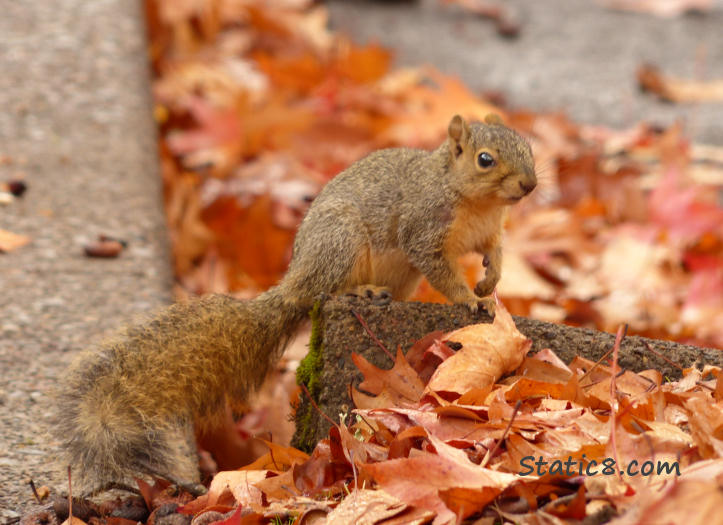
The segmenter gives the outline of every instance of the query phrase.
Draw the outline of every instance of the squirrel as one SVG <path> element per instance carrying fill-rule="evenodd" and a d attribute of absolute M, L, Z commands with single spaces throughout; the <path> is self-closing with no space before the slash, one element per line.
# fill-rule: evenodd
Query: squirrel
<path fill-rule="evenodd" d="M 382 301 L 408 299 L 423 276 L 451 302 L 466 304 L 474 314 L 482 308 L 494 317 L 495 301 L 489 296 L 500 278 L 502 228 L 506 209 L 536 188 L 533 154 L 527 141 L 495 115 L 488 115 L 483 123 L 468 123 L 457 114 L 449 122 L 446 140 L 434 151 L 406 148 L 384 149 L 371 153 L 334 177 L 313 201 L 296 234 L 289 269 L 279 284 L 251 300 L 238 300 L 221 293 L 170 306 L 146 322 L 129 328 L 97 350 L 83 353 L 72 363 L 60 392 L 55 431 L 64 451 L 64 463 L 74 466 L 74 481 L 85 488 L 130 483 L 139 475 L 152 475 L 189 487 L 200 480 L 193 429 L 213 428 L 229 406 L 238 407 L 258 388 L 283 351 L 289 339 L 321 294 L 357 293 Z M 473 290 L 467 285 L 456 259 L 472 250 L 484 255 L 485 276 Z"/>

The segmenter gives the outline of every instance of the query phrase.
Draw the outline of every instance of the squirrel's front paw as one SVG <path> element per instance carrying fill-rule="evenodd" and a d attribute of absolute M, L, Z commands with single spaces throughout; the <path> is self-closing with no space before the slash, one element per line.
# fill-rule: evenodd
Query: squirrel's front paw
<path fill-rule="evenodd" d="M 481 311 L 486 312 L 490 317 L 490 318 L 494 319 L 496 310 L 496 303 L 493 297 L 483 297 L 470 302 L 466 303 L 471 312 L 476 315 Z"/>
<path fill-rule="evenodd" d="M 347 292 L 346 295 L 355 296 L 370 300 L 374 305 L 381 306 L 388 305 L 392 299 L 392 295 L 389 288 L 372 285 L 360 285 Z"/>

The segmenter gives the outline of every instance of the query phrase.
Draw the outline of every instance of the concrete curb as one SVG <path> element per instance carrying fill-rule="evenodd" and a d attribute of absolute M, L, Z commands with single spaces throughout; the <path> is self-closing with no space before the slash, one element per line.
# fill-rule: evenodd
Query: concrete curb
<path fill-rule="evenodd" d="M 142 313 L 170 301 L 171 277 L 156 154 L 155 127 L 152 117 L 142 2 L 125 0 L 34 2 L 0 1 L 0 109 L 0 182 L 19 177 L 26 181 L 29 191 L 20 199 L 0 208 L 0 228 L 32 237 L 31 244 L 0 256 L 0 461 L 0 523 L 34 503 L 27 479 L 32 478 L 38 486 L 65 483 L 59 468 L 49 464 L 55 453 L 55 442 L 44 434 L 47 418 L 54 408 L 51 394 L 65 366 L 77 351 L 98 341 L 102 335 Z M 118 259 L 93 259 L 83 256 L 83 244 L 103 233 L 127 240 L 128 246 Z"/>

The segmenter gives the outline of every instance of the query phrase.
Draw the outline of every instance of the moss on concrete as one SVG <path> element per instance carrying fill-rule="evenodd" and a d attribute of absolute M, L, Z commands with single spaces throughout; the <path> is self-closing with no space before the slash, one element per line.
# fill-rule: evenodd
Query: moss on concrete
<path fill-rule="evenodd" d="M 297 384 L 305 386 L 316 402 L 319 394 L 320 384 L 319 378 L 323 369 L 322 353 L 323 345 L 323 322 L 321 314 L 322 301 L 318 300 L 310 313 L 312 325 L 309 347 L 309 351 L 297 368 L 296 379 Z M 292 445 L 301 450 L 309 452 L 316 446 L 315 438 L 317 433 L 314 425 L 316 421 L 314 407 L 303 392 L 300 401 L 295 411 L 295 419 L 296 429 Z"/>
<path fill-rule="evenodd" d="M 306 386 L 312 396 L 316 397 L 318 393 L 318 378 L 322 368 L 322 363 L 321 359 L 322 351 L 323 333 L 320 314 L 321 306 L 321 301 L 317 301 L 310 313 L 312 325 L 309 347 L 309 351 L 303 360 L 301 361 L 297 370 L 296 377 L 297 384 Z"/>

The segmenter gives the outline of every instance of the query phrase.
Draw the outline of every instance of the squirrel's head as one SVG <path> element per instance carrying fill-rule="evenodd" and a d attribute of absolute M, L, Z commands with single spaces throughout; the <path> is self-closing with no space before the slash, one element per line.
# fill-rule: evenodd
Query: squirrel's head
<path fill-rule="evenodd" d="M 493 199 L 509 203 L 516 202 L 533 190 L 537 183 L 532 152 L 528 143 L 523 137 L 513 130 L 504 126 L 498 115 L 490 114 L 485 119 L 485 123 L 474 123 L 470 125 L 459 115 L 455 115 L 450 122 L 448 129 L 448 141 L 451 171 L 455 177 L 455 185 L 460 193 L 468 198 L 483 200 Z"/>

